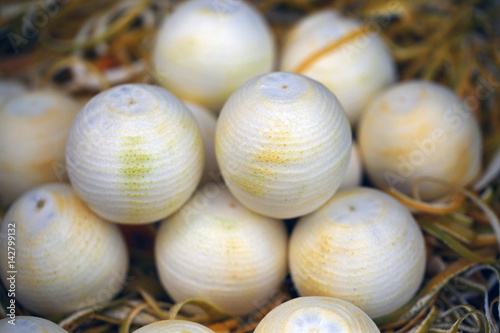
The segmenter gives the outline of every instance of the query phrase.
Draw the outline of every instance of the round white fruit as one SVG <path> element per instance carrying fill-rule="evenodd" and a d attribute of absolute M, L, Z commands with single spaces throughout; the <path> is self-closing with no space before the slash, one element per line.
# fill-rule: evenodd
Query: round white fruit
<path fill-rule="evenodd" d="M 199 129 L 193 117 L 182 102 L 162 88 L 150 85 L 128 84 L 112 88 L 97 95 L 79 113 L 72 126 L 66 145 L 66 158 L 70 180 L 79 196 L 99 215 L 111 221 L 122 223 L 150 223 L 161 219 L 171 214 L 186 202 L 195 190 L 202 174 L 204 161 L 203 143 Z"/>
<path fill-rule="evenodd" d="M 370 333 L 379 333 L 380 331 L 370 317 L 357 307 L 350 303 L 339 299 L 327 297 L 298 297 L 282 304 L 275 308 L 264 317 L 253 333 L 290 333 L 321 332 Z"/>
<path fill-rule="evenodd" d="M 275 61 L 275 44 L 272 33 L 261 14 L 248 3 L 238 0 L 227 1 L 211 0 L 189 0 L 178 5 L 171 14 L 167 16 L 159 30 L 153 54 L 153 61 L 158 79 L 164 87 L 180 98 L 192 101 L 218 112 L 226 100 L 239 86 L 252 77 L 271 71 Z"/>
<path fill-rule="evenodd" d="M 192 298 L 202 298 L 210 301 L 227 312 L 236 315 L 245 315 L 257 309 L 279 288 L 286 274 L 287 268 L 287 233 L 283 222 L 256 214 L 242 206 L 230 193 L 227 189 L 211 183 L 198 191 L 192 199 L 175 214 L 163 222 L 157 235 L 155 252 L 158 271 L 162 284 L 168 293 L 177 303 Z"/>
<path fill-rule="evenodd" d="M 323 10 L 305 17 L 287 34 L 282 54 L 280 70 L 300 73 L 310 77 L 322 83 L 335 94 L 340 101 L 352 125 L 356 123 L 365 108 L 377 94 L 396 81 L 396 66 L 390 51 L 383 41 L 376 32 L 365 30 L 361 22 L 345 17 L 333 10 Z M 302 66 L 309 58 L 326 50 L 331 45 L 336 45 L 336 42 L 340 46 L 326 52 L 306 66 Z M 354 38 L 348 38 L 356 34 Z"/>
<path fill-rule="evenodd" d="M 380 188 L 394 187 L 409 195 L 416 180 L 423 177 L 436 178 L 456 186 L 464 186 L 472 182 L 481 172 L 482 137 L 479 125 L 467 104 L 448 88 L 435 83 L 420 81 L 402 82 L 388 90 L 373 101 L 360 121 L 358 133 L 359 144 L 368 176 L 375 185 Z M 419 192 L 424 200 L 436 199 L 446 193 L 448 189 L 440 185 L 427 182 L 419 186 Z"/>
<path fill-rule="evenodd" d="M 15 235 L 15 269 L 18 273 L 15 277 L 16 300 L 27 309 L 43 316 L 67 314 L 80 309 L 109 301 L 122 289 L 128 267 L 128 254 L 124 239 L 117 226 L 98 217 L 81 201 L 68 184 L 46 184 L 35 188 L 22 195 L 9 209 L 1 226 L 0 233 L 0 267 L 9 267 L 8 235 Z M 10 286 L 8 269 L 2 269 L 0 273 L 5 286 Z"/>
<path fill-rule="evenodd" d="M 423 235 L 418 225 L 407 208 L 388 195 L 378 190 L 366 188 L 357 188 L 338 193 L 317 211 L 300 219 L 292 233 L 289 250 L 290 271 L 295 286 L 300 296 L 327 296 L 342 299 L 357 306 L 372 318 L 383 316 L 399 308 L 410 300 L 415 294 L 423 279 L 425 264 L 425 249 Z"/>
<path fill-rule="evenodd" d="M 65 164 L 65 144 L 72 123 L 80 109 L 80 105 L 70 97 L 54 90 L 39 90 L 18 94 L 0 105 L 0 204 L 9 205 L 23 193 L 28 190 L 42 184 L 60 181 L 67 181 L 67 176 Z"/>
<path fill-rule="evenodd" d="M 225 105 L 218 120 L 216 134 L 216 157 L 225 182 L 235 197 L 248 208 L 263 215 L 279 218 L 288 218 L 300 216 L 312 212 L 329 199 L 338 188 L 346 172 L 351 150 L 351 132 L 346 116 L 339 102 L 331 92 L 318 82 L 301 75 L 292 73 L 276 72 L 256 77 L 248 81 L 233 94 Z"/>

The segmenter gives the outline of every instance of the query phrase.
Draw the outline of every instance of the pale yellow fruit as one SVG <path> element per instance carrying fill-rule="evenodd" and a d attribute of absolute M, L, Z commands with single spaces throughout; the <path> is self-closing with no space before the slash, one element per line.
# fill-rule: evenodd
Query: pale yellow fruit
<path fill-rule="evenodd" d="M 457 186 L 464 186 L 472 182 L 480 172 L 482 151 L 482 135 L 477 120 L 465 102 L 449 89 L 439 84 L 421 81 L 412 81 L 398 84 L 382 94 L 372 103 L 360 121 L 358 135 L 359 143 L 368 176 L 375 185 L 380 188 L 394 187 L 407 194 L 411 194 L 413 182 L 418 179 L 426 176 L 436 178 Z M 446 193 L 447 189 L 439 185 L 427 182 L 419 186 L 422 199 L 435 199 Z"/>
<path fill-rule="evenodd" d="M 209 110 L 201 106 L 194 103 L 185 101 L 185 104 L 196 120 L 197 124 L 198 124 L 203 141 L 205 154 L 205 158 L 203 175 L 198 186 L 200 187 L 209 182 L 216 182 L 220 173 L 215 154 L 215 142 L 216 118 L 214 114 Z"/>
<path fill-rule="evenodd" d="M 358 146 L 353 140 L 351 153 L 350 158 L 348 165 L 346 174 L 342 180 L 339 190 L 345 190 L 357 187 L 361 185 L 362 180 L 363 170 L 362 163 Z"/>
<path fill-rule="evenodd" d="M 14 321 L 15 325 L 8 323 L 12 319 L 7 318 L 0 320 L 0 332 L 5 333 L 67 333 L 67 331 L 60 327 L 56 324 L 48 320 L 42 318 L 30 316 L 16 316 Z"/>
<path fill-rule="evenodd" d="M 327 297 L 299 297 L 286 302 L 275 308 L 264 317 L 253 333 L 302 333 L 323 332 L 328 333 L 339 332 L 346 333 L 350 332 L 355 333 L 376 333 L 381 332 L 368 315 L 354 305 L 348 302 L 339 299 Z"/>
<path fill-rule="evenodd" d="M 214 184 L 209 184 L 197 192 L 193 198 L 174 215 L 162 223 L 157 236 L 155 248 L 156 264 L 161 282 L 168 293 L 177 303 L 190 298 L 202 298 L 210 301 L 227 312 L 236 315 L 243 315 L 255 310 L 273 294 L 280 286 L 287 270 L 287 233 L 283 222 L 256 214 L 243 207 L 230 193 L 225 187 L 219 187 Z"/>
<path fill-rule="evenodd" d="M 351 148 L 351 133 L 347 119 L 341 105 L 332 93 L 318 82 L 298 74 L 279 72 L 275 72 L 253 78 L 240 87 L 230 98 L 225 105 L 218 120 L 216 134 L 216 155 L 223 178 L 234 196 L 249 209 L 264 215 L 279 218 L 291 218 L 312 212 L 329 199 L 339 187 L 347 169 Z"/>
<path fill-rule="evenodd" d="M 149 85 L 135 84 L 128 84 L 112 88 L 97 95 L 84 107 L 75 120 L 67 140 L 66 150 L 68 171 L 71 182 L 79 196 L 99 215 L 111 221 L 123 223 L 150 223 L 166 217 L 171 214 L 186 202 L 195 190 L 203 172 L 203 144 L 200 132 L 194 119 L 183 103 L 163 88 Z"/>
<path fill-rule="evenodd" d="M 408 209 L 393 198 L 378 190 L 366 188 L 358 188 L 338 193 L 317 211 L 300 219 L 293 231 L 290 242 L 289 255 L 290 272 L 295 286 L 301 296 L 328 296 L 343 299 L 357 306 L 373 318 L 385 315 L 399 308 L 412 298 L 422 282 L 425 266 L 425 250 L 422 232 Z"/>
<path fill-rule="evenodd" d="M 59 181 L 67 181 L 67 176 L 65 170 L 65 148 L 66 139 L 72 123 L 80 108 L 79 104 L 71 98 L 59 92 L 50 90 L 38 90 L 38 91 L 23 93 L 9 99 L 0 107 L 0 204 L 9 205 L 24 192 L 41 184 Z"/>
<path fill-rule="evenodd" d="M 18 81 L 12 80 L 1 80 L 0 78 L 0 105 L 7 101 L 9 99 L 27 91 L 27 89 L 23 84 Z"/>
<path fill-rule="evenodd" d="M 80 309 L 109 301 L 122 289 L 128 267 L 128 255 L 124 239 L 117 226 L 103 220 L 97 216 L 81 201 L 68 184 L 45 184 L 29 191 L 21 196 L 9 209 L 0 230 L 0 266 L 4 268 L 0 272 L 4 285 L 9 286 L 10 271 L 14 268 L 17 272 L 15 278 L 16 300 L 27 309 L 43 316 L 67 314 Z M 15 263 L 9 263 L 8 246 L 15 247 Z M 8 234 L 14 234 L 14 245 L 8 243 Z"/>
<path fill-rule="evenodd" d="M 212 330 L 200 324 L 183 320 L 165 320 L 150 324 L 139 329 L 133 332 L 136 333 L 192 333 L 215 333 Z"/>
<path fill-rule="evenodd" d="M 180 4 L 165 20 L 159 30 L 153 53 L 153 61 L 157 76 L 163 86 L 180 98 L 192 101 L 218 112 L 226 100 L 239 86 L 252 77 L 271 71 L 275 60 L 275 44 L 272 33 L 261 14 L 249 4 L 239 0 L 224 1 L 216 0 L 190 0 Z"/>
<path fill-rule="evenodd" d="M 396 81 L 396 67 L 390 51 L 376 32 L 371 29 L 325 54 L 299 72 L 322 83 L 335 94 L 342 104 L 351 124 L 355 124 L 366 105 L 381 91 L 391 84 Z M 280 70 L 296 72 L 307 59 L 330 45 L 334 44 L 363 27 L 361 23 L 353 19 L 345 17 L 333 10 L 324 10 L 307 16 L 302 20 L 287 34 L 282 54 Z"/>

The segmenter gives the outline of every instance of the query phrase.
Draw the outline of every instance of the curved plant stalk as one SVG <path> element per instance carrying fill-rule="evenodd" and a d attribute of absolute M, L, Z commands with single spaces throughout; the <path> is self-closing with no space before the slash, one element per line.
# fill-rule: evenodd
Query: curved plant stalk
<path fill-rule="evenodd" d="M 430 177 L 423 177 L 414 182 L 414 189 L 418 188 L 419 184 L 425 181 L 434 183 L 448 187 L 456 193 L 460 194 L 466 197 L 470 200 L 481 210 L 482 210 L 485 216 L 488 220 L 497 238 L 499 246 L 500 248 L 500 221 L 493 210 L 478 197 L 477 195 L 470 191 L 456 186 L 453 186 L 446 182 L 441 180 Z M 415 203 L 413 202 L 420 203 L 420 201 L 406 197 L 405 195 L 399 192 L 398 195 L 403 198 L 406 202 Z M 425 204 L 421 206 L 425 208 Z M 417 207 L 411 207 L 417 209 Z"/>
<path fill-rule="evenodd" d="M 500 221 L 493 210 L 487 205 L 475 194 L 470 191 L 463 189 L 458 188 L 456 190 L 462 193 L 468 197 L 472 201 L 482 210 L 486 217 L 488 219 L 497 239 L 497 242 L 500 248 Z"/>
<path fill-rule="evenodd" d="M 143 48 L 137 48 L 137 44 L 138 45 L 147 38 L 148 38 L 154 35 L 155 31 L 152 27 L 143 27 L 143 28 L 128 32 L 125 34 L 116 37 L 116 41 L 109 45 L 109 54 L 116 58 L 120 61 L 120 65 L 129 67 L 133 65 L 134 61 L 128 53 L 129 50 L 135 51 L 137 53 L 136 57 L 139 59 L 150 59 L 150 51 Z M 97 65 L 102 71 L 107 69 L 111 66 L 105 66 L 103 63 L 101 66 Z M 96 59 L 99 60 L 100 58 Z"/>
<path fill-rule="evenodd" d="M 193 305 L 201 309 L 206 313 L 207 317 L 202 320 L 205 321 L 215 322 L 220 321 L 232 318 L 233 316 L 227 313 L 219 308 L 214 304 L 206 300 L 199 298 L 192 298 L 185 301 L 175 304 L 170 310 L 168 315 L 169 319 L 176 319 L 179 312 L 184 306 L 189 305 Z M 190 318 L 185 318 L 188 320 Z"/>
<path fill-rule="evenodd" d="M 395 333 L 404 333 L 413 330 L 416 325 L 423 320 L 425 321 L 427 317 L 426 318 L 426 314 L 429 312 L 430 313 L 435 306 L 432 306 L 430 311 L 426 308 L 423 309 L 420 313 L 409 320 L 405 325 L 398 329 Z"/>
<path fill-rule="evenodd" d="M 143 299 L 134 299 L 123 304 L 119 306 L 106 310 L 102 313 L 105 318 L 111 318 L 111 320 L 118 322 L 118 325 L 121 325 L 132 309 L 141 303 L 143 303 Z M 135 316 L 132 322 L 132 326 L 133 325 L 143 326 L 159 320 L 161 319 L 154 314 L 150 308 L 149 308 Z M 173 305 L 168 303 L 158 302 L 158 305 L 163 309 L 168 309 Z M 96 320 L 99 320 L 98 316 L 94 316 Z"/>
<path fill-rule="evenodd" d="M 407 332 L 412 326 L 414 320 L 429 311 L 420 324 L 412 328 L 412 332 L 450 332 L 455 324 L 461 332 L 487 332 L 487 326 L 493 332 L 498 333 L 497 324 L 492 314 L 494 305 L 498 298 L 489 303 L 488 294 L 492 288 L 470 279 L 478 273 L 487 270 L 493 271 L 497 283 L 500 279 L 500 266 L 480 265 L 470 265 L 471 261 L 467 259 L 460 259 L 430 281 L 424 286 L 422 290 L 405 308 L 406 313 L 401 309 L 394 312 L 392 320 L 382 322 L 380 318 L 375 320 L 379 324 L 382 331 L 391 330 L 401 327 L 397 332 Z M 468 303 L 468 298 L 477 303 L 477 295 L 484 298 L 484 313 Z M 440 308 L 435 319 L 429 315 L 433 307 Z M 441 289 L 446 287 L 448 293 L 442 294 Z M 469 316 L 473 315 L 473 321 L 469 321 Z M 439 295 L 439 303 L 434 303 Z M 400 312 L 401 316 L 397 317 L 396 312 Z M 417 310 L 422 312 L 410 311 L 410 309 Z M 428 297 L 433 297 L 429 303 Z M 500 316 L 500 306 L 497 310 Z M 425 322 L 425 328 L 420 327 Z M 453 279 L 453 283 L 449 282 Z"/>
<path fill-rule="evenodd" d="M 410 60 L 414 58 L 420 58 L 422 64 L 425 63 L 424 59 L 426 59 L 425 55 L 429 53 L 433 49 L 433 45 L 431 45 L 427 42 L 423 42 L 419 44 L 414 44 L 410 46 L 404 46 L 396 44 L 393 40 L 387 37 L 384 37 L 385 42 L 387 43 L 390 48 L 393 55 L 397 61 L 405 61 Z"/>
<path fill-rule="evenodd" d="M 495 302 L 497 304 L 499 316 L 500 316 L 500 296 L 498 296 L 494 299 L 493 299 L 489 306 L 489 309 L 490 313 L 493 313 Z M 495 327 L 500 327 L 499 322 L 496 321 L 492 316 L 491 320 L 492 326 Z"/>
<path fill-rule="evenodd" d="M 419 222 L 423 230 L 424 230 L 443 242 L 444 243 L 457 253 L 461 255 L 462 257 L 467 258 L 473 261 L 485 264 L 493 264 L 497 263 L 497 260 L 493 258 L 486 258 L 471 251 L 454 238 L 449 235 L 442 229 L 437 225 L 427 220 L 421 219 Z"/>
<path fill-rule="evenodd" d="M 420 200 L 414 199 L 394 188 L 388 188 L 387 192 L 408 207 L 422 212 L 433 214 L 437 214 L 442 215 L 450 213 L 455 212 L 463 206 L 464 200 L 463 196 L 457 196 L 453 197 L 449 203 L 427 203 Z"/>
<path fill-rule="evenodd" d="M 80 41 L 72 40 L 70 41 L 57 39 L 49 35 L 45 35 L 44 45 L 50 49 L 60 52 L 69 52 L 80 49 L 86 49 L 94 46 L 110 38 L 115 35 L 126 27 L 131 24 L 133 20 L 149 6 L 152 0 L 141 0 L 140 2 L 129 10 L 125 12 L 125 14 L 113 23 L 105 30 L 101 34 L 92 37 L 84 41 Z"/>
<path fill-rule="evenodd" d="M 481 191 L 500 175 L 500 149 L 498 149 L 486 169 L 483 173 L 481 177 L 472 187 L 475 191 Z"/>
<path fill-rule="evenodd" d="M 122 320 L 97 313 L 93 315 L 93 319 L 96 320 L 110 324 L 115 325 L 121 325 L 122 321 Z"/>
<path fill-rule="evenodd" d="M 498 242 L 495 234 L 491 233 L 478 233 L 475 239 L 470 245 L 471 248 L 483 248 L 489 246 L 495 246 Z"/>
<path fill-rule="evenodd" d="M 491 186 L 488 186 L 480 195 L 480 197 L 483 202 L 487 204 L 491 204 L 493 200 L 494 196 L 494 192 Z"/>
<path fill-rule="evenodd" d="M 467 331 L 467 329 L 461 326 L 464 320 L 470 316 L 473 316 L 478 325 L 478 332 L 491 333 L 491 328 L 488 324 L 484 314 L 478 310 L 474 309 L 472 306 L 464 305 L 460 305 L 455 307 L 444 313 L 440 314 L 441 318 L 447 316 L 449 313 L 461 308 L 462 308 L 468 311 L 458 319 L 448 331 L 450 333 L 455 333 L 461 332 Z"/>
<path fill-rule="evenodd" d="M 471 244 L 477 237 L 477 233 L 472 229 L 472 225 L 465 226 L 461 223 L 447 215 L 439 218 L 432 219 L 430 222 L 443 231 L 454 237 L 460 241 L 467 244 Z"/>
<path fill-rule="evenodd" d="M 395 3 L 382 0 L 383 1 L 371 1 L 360 11 L 360 15 L 373 19 L 388 18 L 395 17 L 400 18 L 406 18 L 410 16 L 412 11 L 412 3 L 408 2 L 401 2 Z"/>
<path fill-rule="evenodd" d="M 415 333 L 425 333 L 429 332 L 430 328 L 436 320 L 438 316 L 439 312 L 438 308 L 436 306 L 432 306 L 429 312 L 425 318 L 420 322 L 418 326 L 416 326 Z M 399 331 L 403 332 L 405 331 L 401 330 Z"/>
<path fill-rule="evenodd" d="M 413 182 L 412 187 L 412 194 L 414 199 L 419 201 L 423 201 L 423 200 L 420 195 L 419 188 L 422 183 L 427 182 L 433 182 L 443 186 L 449 191 L 453 190 L 454 186 L 454 185 L 436 178 L 425 176 L 423 176 L 418 178 Z"/>
<path fill-rule="evenodd" d="M 474 219 L 469 216 L 464 214 L 465 213 L 457 212 L 453 212 L 455 213 L 450 213 L 448 216 L 452 221 L 466 228 L 467 228 L 471 229 L 474 224 Z"/>
<path fill-rule="evenodd" d="M 139 292 L 145 301 L 149 306 L 154 314 L 159 318 L 163 320 L 172 319 L 169 315 L 162 310 L 159 305 L 156 301 L 151 295 L 141 288 L 139 288 Z"/>
<path fill-rule="evenodd" d="M 357 38 L 370 33 L 370 26 L 366 25 L 352 31 L 318 51 L 307 58 L 299 65 L 292 71 L 298 73 L 302 73 L 316 61 L 329 53 L 334 51 L 349 42 Z"/>
<path fill-rule="evenodd" d="M 69 332 L 71 332 L 78 327 L 78 322 L 87 317 L 91 316 L 97 312 L 117 306 L 122 304 L 133 298 L 134 295 L 129 295 L 124 297 L 103 305 L 101 306 L 96 306 L 83 309 L 72 314 L 68 317 L 62 320 L 57 324 Z"/>
<path fill-rule="evenodd" d="M 490 290 L 482 285 L 477 285 L 476 287 L 479 292 L 483 294 L 484 300 L 484 311 L 486 318 L 488 322 L 491 327 L 498 327 L 498 323 L 495 320 L 494 316 L 491 314 L 494 313 L 493 305 L 497 302 L 497 316 L 500 317 L 500 304 L 497 297 L 491 302 L 489 302 L 489 294 Z M 500 265 L 494 266 L 486 265 L 488 266 L 479 266 L 472 269 L 466 273 L 467 278 L 468 277 L 474 274 L 479 271 L 488 270 L 492 271 L 496 280 L 496 284 L 498 284 L 498 295 L 500 295 Z"/>
<path fill-rule="evenodd" d="M 445 60 L 450 54 L 452 45 L 458 40 L 460 40 L 460 35 L 448 41 L 437 50 L 436 50 L 434 54 L 428 62 L 426 62 L 426 65 L 422 72 L 421 77 L 424 80 L 429 81 L 433 81 L 438 74 L 439 70 L 444 66 Z"/>
<path fill-rule="evenodd" d="M 131 324 L 133 320 L 138 314 L 149 306 L 146 302 L 145 302 L 138 305 L 131 310 L 129 314 L 121 325 L 119 329 L 119 333 L 129 333 Z"/>

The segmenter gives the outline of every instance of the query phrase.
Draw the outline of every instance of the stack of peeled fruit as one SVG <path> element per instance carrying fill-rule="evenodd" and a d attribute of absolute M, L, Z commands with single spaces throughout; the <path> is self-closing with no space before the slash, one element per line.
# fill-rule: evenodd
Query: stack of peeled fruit
<path fill-rule="evenodd" d="M 329 332 L 335 327 L 354 332 L 378 332 L 372 321 L 403 306 L 415 295 L 423 279 L 426 258 L 423 235 L 409 209 L 381 190 L 393 187 L 409 195 L 414 181 L 427 175 L 455 185 L 467 185 L 481 172 L 481 131 L 470 110 L 451 90 L 437 84 L 416 81 L 396 83 L 396 68 L 390 52 L 376 33 L 368 32 L 351 41 L 313 63 L 306 62 L 313 53 L 361 27 L 361 23 L 328 9 L 305 17 L 289 32 L 280 55 L 281 71 L 276 71 L 277 47 L 268 24 L 258 11 L 242 1 L 189 0 L 179 4 L 160 27 L 152 58 L 161 86 L 127 83 L 99 93 L 82 108 L 72 98 L 54 90 L 19 91 L 0 102 L 0 198 L 3 205 L 9 205 L 0 233 L 4 238 L 10 221 L 16 225 L 18 303 L 41 316 L 62 315 L 114 299 L 124 285 L 129 262 L 127 247 L 117 224 L 146 224 L 160 222 L 155 242 L 156 269 L 164 289 L 176 303 L 195 297 L 206 299 L 232 315 L 242 316 L 256 310 L 279 289 L 288 271 L 300 297 L 270 312 L 256 332 L 304 332 L 308 329 Z M 429 184 L 422 186 L 422 198 L 432 200 L 447 193 L 443 186 Z M 0 266 L 7 267 L 7 242 L 1 240 Z M 370 184 L 377 188 L 360 187 L 363 161 Z M 189 332 L 208 332 L 202 326 L 190 328 Z M 6 269 L 1 269 L 2 281 L 7 284 Z M 296 223 L 289 236 L 286 223 Z"/>

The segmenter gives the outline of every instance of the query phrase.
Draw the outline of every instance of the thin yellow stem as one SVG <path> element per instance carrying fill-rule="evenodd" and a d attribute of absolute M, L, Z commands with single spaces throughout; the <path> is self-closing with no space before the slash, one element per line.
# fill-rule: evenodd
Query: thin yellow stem
<path fill-rule="evenodd" d="M 313 54 L 306 59 L 298 66 L 292 72 L 298 73 L 302 73 L 315 62 L 322 57 L 344 45 L 349 42 L 357 38 L 370 32 L 370 26 L 363 26 L 343 36 L 339 39 L 334 41 L 333 42 L 317 52 Z"/>

